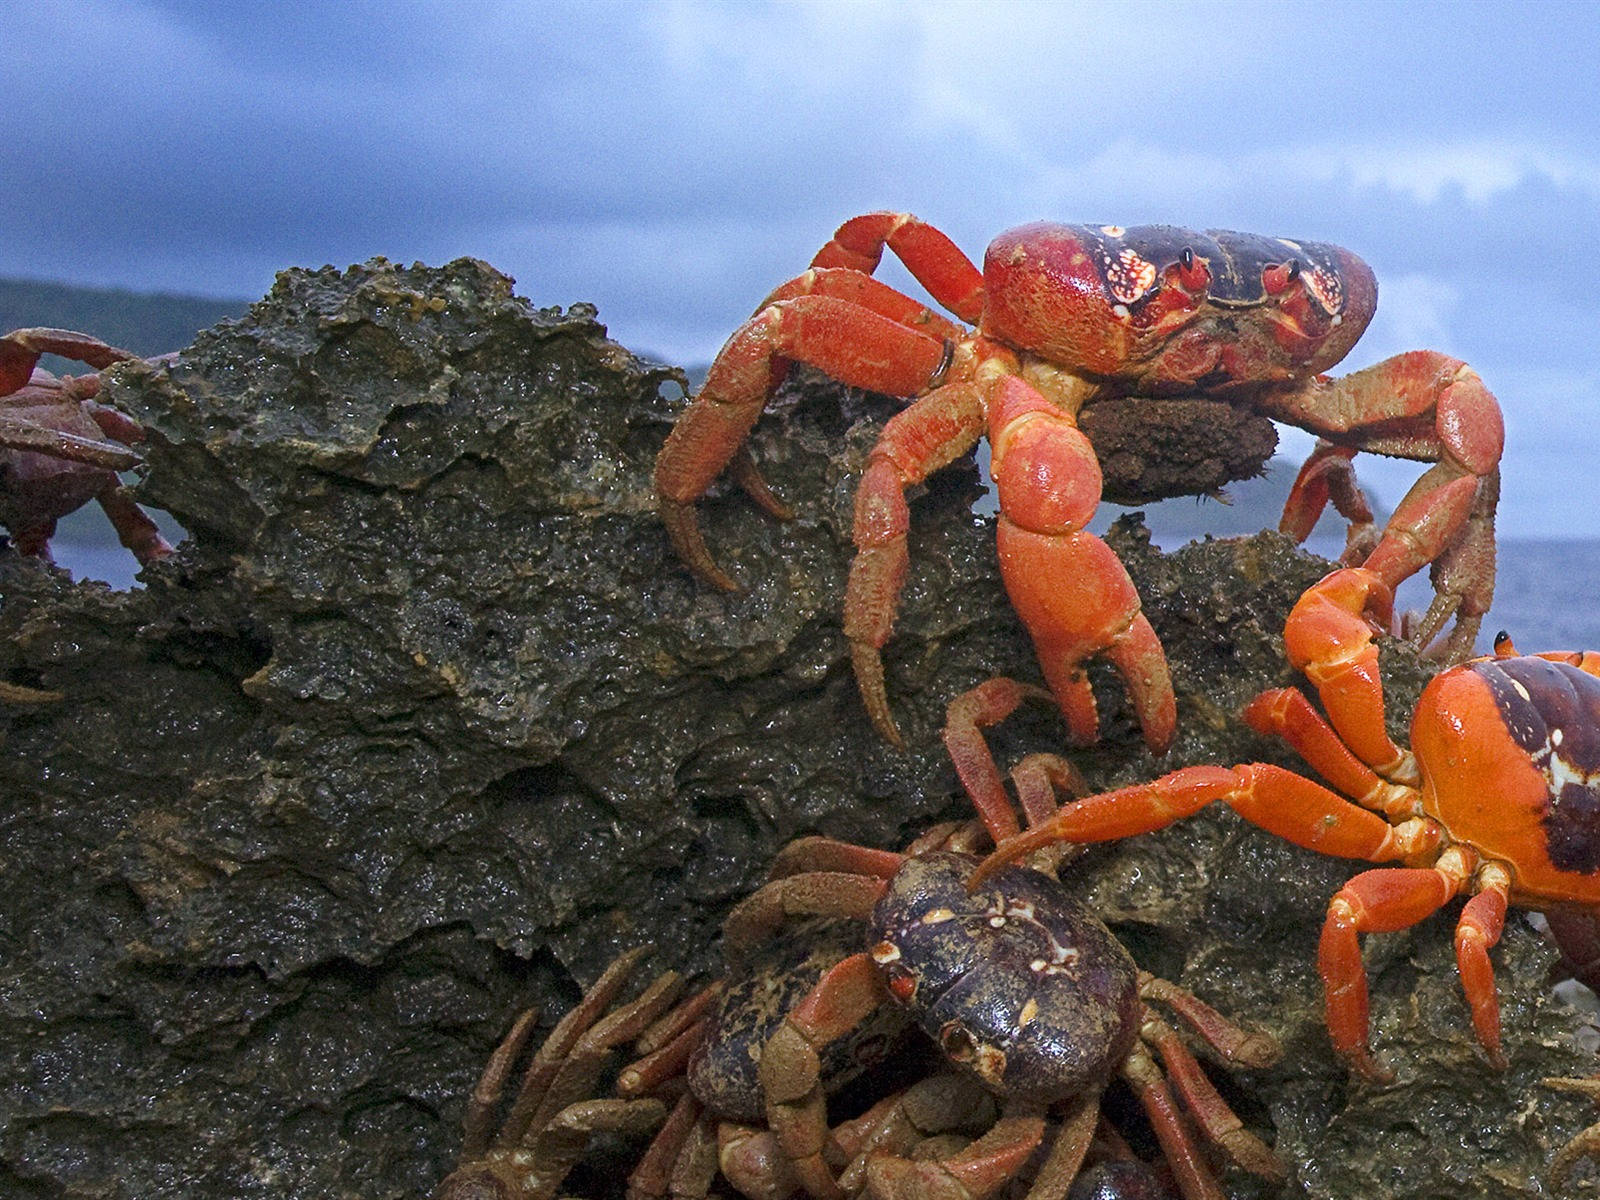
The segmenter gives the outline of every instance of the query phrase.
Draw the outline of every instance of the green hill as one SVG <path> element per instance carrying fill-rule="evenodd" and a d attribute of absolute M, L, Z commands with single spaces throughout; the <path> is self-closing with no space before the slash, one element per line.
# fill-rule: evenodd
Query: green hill
<path fill-rule="evenodd" d="M 145 357 L 186 348 L 200 331 L 244 312 L 252 301 L 84 287 L 26 279 L 0 278 L 0 332 L 21 328 L 44 326 L 78 330 Z"/>

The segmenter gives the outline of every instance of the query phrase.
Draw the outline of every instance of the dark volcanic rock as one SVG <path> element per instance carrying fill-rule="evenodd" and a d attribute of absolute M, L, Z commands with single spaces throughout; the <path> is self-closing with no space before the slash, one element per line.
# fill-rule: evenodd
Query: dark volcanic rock
<path fill-rule="evenodd" d="M 758 882 L 774 849 L 804 831 L 888 845 L 964 807 L 936 737 L 948 699 L 998 670 L 1037 678 L 1029 648 L 999 589 L 988 522 L 972 516 L 976 471 L 947 470 L 913 499 L 913 571 L 888 661 L 889 691 L 912 749 L 886 747 L 864 722 L 839 625 L 854 478 L 891 403 L 802 376 L 761 420 L 754 454 L 801 516 L 777 524 L 730 489 L 701 505 L 711 547 L 747 589 L 726 597 L 700 586 L 675 562 L 652 508 L 650 465 L 682 401 L 672 373 L 607 342 L 590 308 L 536 310 L 480 262 L 289 273 L 246 317 L 205 335 L 173 364 L 120 367 L 106 395 L 150 430 L 142 499 L 170 511 L 194 534 L 176 557 L 144 571 L 144 589 L 120 594 L 0 550 L 0 681 L 61 692 L 60 702 L 0 705 L 0 1194 L 45 1197 L 398 1197 L 425 1193 L 447 1170 L 463 1105 L 486 1053 L 521 1006 L 560 1012 L 620 947 L 654 940 L 657 964 L 712 969 L 721 914 Z M 1572 1035 L 1581 1022 L 1541 985 L 1551 956 L 1518 918 L 1496 954 L 1512 1069 L 1496 1076 L 1475 1051 L 1450 954 L 1450 912 L 1407 934 L 1370 939 L 1377 1046 L 1400 1073 L 1390 1090 L 1353 1085 L 1328 1051 L 1313 958 L 1325 901 L 1356 868 L 1283 845 L 1222 810 L 1151 837 L 1096 849 L 1068 873 L 1146 966 L 1283 1035 L 1290 1054 L 1277 1070 L 1219 1077 L 1250 1123 L 1271 1132 L 1305 1196 L 1535 1196 L 1550 1149 L 1589 1120 L 1582 1102 L 1538 1088 L 1540 1076 L 1588 1069 Z M 1148 777 L 1169 765 L 1283 757 L 1233 717 L 1251 694 L 1286 678 L 1277 631 L 1291 600 L 1326 568 L 1273 534 L 1158 554 L 1132 519 L 1112 533 L 1174 662 L 1182 735 L 1164 764 L 1143 751 L 1114 679 L 1098 669 L 1105 738 L 1077 759 L 1097 787 Z M 1016 718 L 994 738 L 1005 757 L 1059 745 L 1059 720 L 1042 711 Z M 1399 650 L 1389 655 L 1397 705 L 1405 712 L 1424 673 Z M 1229 1178 L 1236 1195 L 1267 1195 L 1253 1180 Z"/>

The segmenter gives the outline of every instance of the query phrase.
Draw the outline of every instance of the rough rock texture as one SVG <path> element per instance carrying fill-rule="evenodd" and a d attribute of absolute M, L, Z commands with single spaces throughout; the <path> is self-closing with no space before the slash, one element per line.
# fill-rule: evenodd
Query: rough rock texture
<path fill-rule="evenodd" d="M 120 367 L 107 394 L 149 428 L 143 501 L 172 511 L 193 537 L 131 593 L 115 593 L 0 550 L 0 682 L 63 692 L 60 702 L 0 704 L 0 1194 L 27 1197 L 394 1197 L 424 1194 L 448 1169 L 462 1107 L 485 1055 L 521 1006 L 561 1011 L 619 947 L 653 939 L 658 964 L 710 969 L 721 913 L 756 884 L 775 847 L 808 830 L 887 846 L 964 807 L 936 737 L 947 699 L 998 670 L 1037 678 L 1030 651 L 999 590 L 988 523 L 971 515 L 976 472 L 947 470 L 913 500 L 913 571 L 888 664 L 889 691 L 912 749 L 886 747 L 864 722 L 839 625 L 854 478 L 890 403 L 801 379 L 760 422 L 754 454 L 800 518 L 780 525 L 730 490 L 702 505 L 711 547 L 748 590 L 723 596 L 698 585 L 673 559 L 651 505 L 649 467 L 682 400 L 668 372 L 607 341 L 590 308 L 535 310 L 483 263 L 287 272 L 247 317 L 205 335 L 173 365 Z M 1454 975 L 1449 912 L 1409 933 L 1370 938 L 1377 1047 L 1400 1075 L 1391 1089 L 1354 1085 L 1329 1052 L 1313 958 L 1325 901 L 1355 867 L 1288 847 L 1219 810 L 1152 837 L 1094 850 L 1067 873 L 1147 967 L 1282 1035 L 1289 1054 L 1276 1070 L 1218 1078 L 1250 1123 L 1275 1136 L 1299 1196 L 1536 1197 L 1551 1149 L 1592 1119 L 1583 1102 L 1540 1088 L 1539 1077 L 1591 1068 L 1573 1039 L 1582 1021 L 1542 985 L 1551 952 L 1515 917 L 1496 956 L 1511 1069 L 1497 1076 L 1480 1061 Z M 1100 671 L 1104 741 L 1076 758 L 1096 786 L 1127 782 L 1185 762 L 1284 758 L 1232 716 L 1257 689 L 1286 680 L 1277 631 L 1290 601 L 1326 568 L 1273 534 L 1158 554 L 1130 519 L 1113 532 L 1173 661 L 1183 733 L 1163 765 L 1142 751 L 1113 677 Z M 1061 744 L 1057 717 L 1021 715 L 994 739 L 1004 756 Z M 1424 673 L 1399 650 L 1388 655 L 1397 706 L 1406 710 Z M 1234 1195 L 1271 1194 L 1250 1179 L 1229 1177 Z"/>

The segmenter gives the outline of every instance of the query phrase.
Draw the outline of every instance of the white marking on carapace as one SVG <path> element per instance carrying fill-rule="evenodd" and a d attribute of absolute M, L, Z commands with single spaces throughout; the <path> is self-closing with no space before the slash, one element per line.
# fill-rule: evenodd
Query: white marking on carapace
<path fill-rule="evenodd" d="M 870 953 L 874 961 L 880 965 L 884 965 L 898 961 L 901 957 L 900 949 L 895 943 L 884 941 L 874 946 Z"/>
<path fill-rule="evenodd" d="M 947 922 L 955 918 L 955 913 L 949 908 L 938 908 L 928 911 L 921 919 L 921 923 L 925 925 L 934 925 Z"/>
<path fill-rule="evenodd" d="M 1039 1008 L 1036 1000 L 1030 997 L 1025 1003 L 1019 1015 L 1018 1028 L 1024 1028 L 1036 1018 Z"/>

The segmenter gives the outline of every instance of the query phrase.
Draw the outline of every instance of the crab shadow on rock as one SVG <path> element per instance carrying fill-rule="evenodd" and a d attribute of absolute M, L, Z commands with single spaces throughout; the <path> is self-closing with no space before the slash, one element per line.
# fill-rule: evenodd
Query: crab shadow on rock
<path fill-rule="evenodd" d="M 1001 592 L 975 470 L 947 472 L 914 498 L 913 567 L 887 665 L 910 750 L 892 750 L 864 720 L 840 624 L 855 480 L 892 403 L 801 374 L 757 430 L 756 456 L 799 518 L 778 524 L 738 502 L 704 504 L 710 535 L 747 590 L 713 594 L 679 566 L 653 510 L 650 467 L 682 400 L 675 374 L 607 341 L 589 306 L 537 310 L 481 262 L 403 269 L 380 260 L 347 270 L 289 271 L 245 317 L 210 331 L 173 362 L 116 367 L 102 395 L 148 430 L 140 500 L 170 511 L 193 536 L 123 593 L 0 550 L 0 679 L 65 698 L 0 707 L 4 794 L 0 833 L 0 1193 L 22 1196 L 400 1197 L 426 1193 L 450 1168 L 462 1109 L 484 1058 L 520 1008 L 537 1003 L 552 1020 L 623 946 L 654 941 L 653 966 L 715 971 L 717 925 L 783 843 L 809 831 L 887 847 L 966 809 L 937 737 L 947 700 L 998 671 L 1033 678 L 1032 653 Z M 1326 900 L 1356 867 L 1289 848 L 1219 810 L 1154 836 L 1096 849 L 1065 873 L 1146 966 L 1285 1040 L 1284 1065 L 1222 1086 L 1255 1126 L 1273 1128 L 1297 1196 L 1537 1196 L 1548 1153 L 1592 1118 L 1583 1102 L 1539 1088 L 1542 1075 L 1585 1073 L 1575 1014 L 1550 998 L 1542 980 L 1552 956 L 1519 920 L 1496 952 L 1510 1070 L 1497 1076 L 1480 1059 L 1438 922 L 1370 941 L 1376 1044 L 1400 1075 L 1386 1090 L 1352 1085 L 1328 1047 L 1313 960 Z M 1259 689 L 1286 681 L 1279 631 L 1289 604 L 1328 568 L 1274 533 L 1160 554 L 1131 517 L 1111 534 L 1173 662 L 1180 739 L 1163 761 L 1149 757 L 1112 676 L 1099 670 L 1103 741 L 1074 757 L 1096 788 L 1126 783 L 1181 764 L 1284 757 L 1233 715 Z M 994 739 L 1003 758 L 1062 746 L 1059 716 L 1043 710 L 1014 718 Z M 1396 649 L 1386 664 L 1398 734 L 1425 672 Z M 1265 1195 L 1254 1181 L 1229 1177 L 1230 1192 Z"/>

